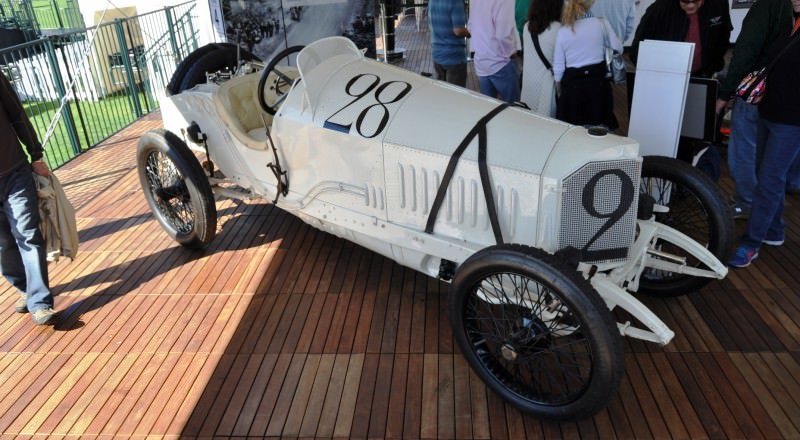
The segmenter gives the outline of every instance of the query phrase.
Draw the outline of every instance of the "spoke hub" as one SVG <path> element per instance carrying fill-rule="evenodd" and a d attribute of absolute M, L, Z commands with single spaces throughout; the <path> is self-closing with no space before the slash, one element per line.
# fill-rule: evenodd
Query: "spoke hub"
<path fill-rule="evenodd" d="M 515 361 L 518 357 L 518 353 L 515 347 L 514 347 L 509 343 L 505 343 L 501 348 L 501 353 L 504 359 L 511 362 Z"/>

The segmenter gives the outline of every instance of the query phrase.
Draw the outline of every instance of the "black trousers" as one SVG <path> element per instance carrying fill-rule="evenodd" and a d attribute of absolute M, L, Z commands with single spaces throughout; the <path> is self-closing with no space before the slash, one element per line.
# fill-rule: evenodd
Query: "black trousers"
<path fill-rule="evenodd" d="M 603 125 L 614 131 L 619 126 L 613 112 L 613 100 L 610 81 L 606 77 L 607 72 L 605 62 L 576 68 L 567 68 L 561 80 L 561 93 L 557 101 L 557 118 L 562 121 L 581 126 L 594 125 Z"/>

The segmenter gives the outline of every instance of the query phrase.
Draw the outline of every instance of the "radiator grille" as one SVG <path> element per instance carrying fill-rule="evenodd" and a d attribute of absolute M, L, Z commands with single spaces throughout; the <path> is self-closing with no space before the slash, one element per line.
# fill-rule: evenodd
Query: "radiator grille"
<path fill-rule="evenodd" d="M 566 178 L 562 184 L 562 197 L 559 242 L 559 248 L 573 247 L 582 251 L 583 262 L 619 261 L 628 257 L 628 251 L 634 240 L 635 234 L 641 162 L 634 160 L 618 160 L 616 161 L 591 162 Z"/>

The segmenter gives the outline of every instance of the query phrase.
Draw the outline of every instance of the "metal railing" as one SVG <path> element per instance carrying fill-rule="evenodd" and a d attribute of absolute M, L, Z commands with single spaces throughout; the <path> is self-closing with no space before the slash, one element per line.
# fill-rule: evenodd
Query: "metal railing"
<path fill-rule="evenodd" d="M 45 159 L 52 168 L 58 167 L 156 108 L 172 73 L 180 61 L 197 47 L 197 20 L 194 1 L 185 3 L 146 14 L 105 23 L 97 27 L 48 37 L 0 50 L 0 68 L 14 86 L 39 136 L 42 140 L 64 97 L 69 96 L 66 104 L 61 108 L 53 134 L 45 146 Z"/>

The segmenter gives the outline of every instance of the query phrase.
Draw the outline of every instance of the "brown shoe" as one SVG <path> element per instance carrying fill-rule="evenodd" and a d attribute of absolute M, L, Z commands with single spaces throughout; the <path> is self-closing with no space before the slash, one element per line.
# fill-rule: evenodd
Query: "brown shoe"
<path fill-rule="evenodd" d="M 52 308 L 48 307 L 49 308 L 40 309 L 35 311 L 31 314 L 33 320 L 35 324 L 40 325 L 45 325 L 50 324 L 53 320 L 55 316 L 56 312 Z"/>
<path fill-rule="evenodd" d="M 19 313 L 26 313 L 28 312 L 27 305 L 27 297 L 25 294 L 21 294 L 19 299 L 16 302 L 14 307 L 16 312 Z"/>

